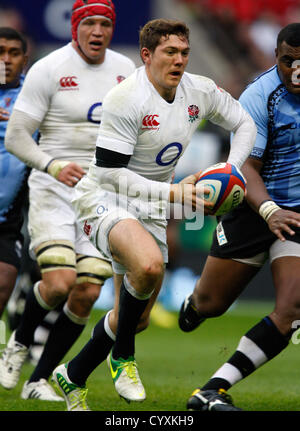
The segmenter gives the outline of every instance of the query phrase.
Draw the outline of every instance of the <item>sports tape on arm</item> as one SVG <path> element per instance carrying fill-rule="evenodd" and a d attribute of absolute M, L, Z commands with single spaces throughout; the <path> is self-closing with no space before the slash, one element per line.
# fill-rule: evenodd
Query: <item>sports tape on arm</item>
<path fill-rule="evenodd" d="M 280 209 L 281 209 L 274 201 L 270 200 L 265 200 L 267 201 L 262 202 L 259 208 L 259 213 L 262 218 L 267 222 L 268 222 L 269 218 L 277 211 Z"/>

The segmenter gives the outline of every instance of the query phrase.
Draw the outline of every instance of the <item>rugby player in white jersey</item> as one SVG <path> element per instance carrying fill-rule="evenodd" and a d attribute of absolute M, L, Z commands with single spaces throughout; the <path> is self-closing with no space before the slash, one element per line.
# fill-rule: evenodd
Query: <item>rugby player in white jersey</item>
<path fill-rule="evenodd" d="M 73 360 L 56 368 L 53 376 L 65 397 L 69 410 L 87 409 L 85 382 L 88 376 L 109 353 L 108 360 L 115 386 L 119 395 L 129 401 L 144 401 L 146 393 L 139 377 L 135 360 L 135 333 L 145 328 L 148 324 L 150 311 L 160 289 L 167 259 L 166 227 L 167 223 L 166 215 L 168 202 L 183 202 L 191 207 L 201 207 L 206 214 L 212 209 L 196 192 L 196 175 L 192 175 L 179 184 L 170 184 L 175 165 L 189 143 L 194 132 L 203 118 L 234 132 L 228 161 L 239 168 L 250 153 L 256 136 L 256 128 L 253 121 L 239 103 L 226 92 L 218 88 L 212 80 L 185 72 L 189 57 L 189 31 L 185 24 L 177 21 L 158 19 L 146 23 L 140 34 L 141 58 L 145 64 L 118 86 L 110 91 L 104 100 L 102 121 L 100 126 L 95 157 L 90 166 L 88 174 L 76 185 L 76 195 L 73 201 L 82 228 L 95 246 L 108 258 L 112 259 L 115 282 L 119 296 L 114 309 L 105 320 L 106 336 L 97 324 L 91 339 Z M 189 182 L 189 188 L 183 185 Z"/>
<path fill-rule="evenodd" d="M 98 296 L 105 279 L 112 276 L 111 264 L 108 258 L 104 257 L 78 228 L 71 202 L 74 192 L 73 187 L 86 172 L 95 150 L 96 138 L 101 116 L 102 101 L 107 92 L 135 70 L 133 62 L 127 57 L 108 49 L 113 33 L 115 22 L 115 9 L 111 0 L 75 0 L 72 11 L 72 42 L 36 62 L 29 71 L 9 123 L 6 138 L 7 149 L 33 168 L 29 181 L 30 192 L 29 231 L 31 239 L 30 249 L 34 252 L 42 274 L 42 280 L 35 284 L 32 291 L 28 294 L 25 309 L 20 324 L 9 340 L 0 362 L 0 383 L 7 389 L 14 388 L 18 381 L 21 368 L 33 339 L 34 332 L 47 313 L 61 302 L 66 300 L 63 310 L 54 325 L 37 366 L 22 390 L 21 397 L 57 401 L 63 399 L 56 395 L 48 381 L 49 376 L 81 333 L 88 319 L 92 307 Z M 32 132 L 38 128 L 41 136 L 39 146 L 31 138 Z"/>

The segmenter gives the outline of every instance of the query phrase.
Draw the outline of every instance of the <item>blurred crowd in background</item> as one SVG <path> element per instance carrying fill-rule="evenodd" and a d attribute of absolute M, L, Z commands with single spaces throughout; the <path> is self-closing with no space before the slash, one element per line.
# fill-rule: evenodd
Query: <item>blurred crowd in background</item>
<path fill-rule="evenodd" d="M 209 36 L 211 41 L 220 48 L 220 54 L 233 63 L 232 76 L 224 78 L 223 86 L 237 98 L 247 84 L 260 73 L 274 65 L 274 52 L 278 31 L 287 24 L 300 21 L 300 0 L 181 0 L 189 7 Z"/>
<path fill-rule="evenodd" d="M 138 30 L 148 20 L 158 16 L 152 16 L 154 2 L 159 15 L 159 3 L 166 1 L 176 7 L 184 7 L 186 14 L 182 19 L 195 28 L 200 28 L 211 48 L 197 54 L 202 62 L 208 61 L 208 56 L 218 56 L 214 59 L 216 67 L 222 68 L 222 64 L 226 64 L 226 71 L 219 70 L 219 79 L 218 84 L 238 98 L 245 87 L 257 76 L 275 63 L 276 38 L 280 28 L 289 23 L 300 21 L 300 0 L 146 0 L 135 5 L 136 0 L 125 9 L 125 4 L 120 0 L 115 0 L 116 8 L 119 12 L 117 16 L 116 34 L 113 42 L 139 65 L 138 40 Z M 26 2 L 19 0 L 10 1 L 0 0 L 0 26 L 10 26 L 24 33 L 29 41 L 29 66 L 48 52 L 66 43 L 66 39 L 70 37 L 69 19 L 73 0 L 30 0 Z M 206 217 L 203 229 L 196 231 L 186 230 L 184 222 L 176 221 L 171 223 L 169 230 L 170 262 L 163 291 L 161 295 L 162 302 L 168 309 L 176 309 L 187 293 L 193 289 L 194 283 L 201 270 L 210 246 L 212 232 L 216 224 L 215 217 Z M 204 121 L 182 160 L 177 164 L 175 181 L 179 181 L 182 177 L 225 159 L 230 145 L 230 136 L 225 132 Z M 47 12 L 49 16 L 51 7 L 53 23 L 41 22 L 36 10 L 41 9 L 41 4 L 49 6 Z M 109 307 L 112 300 L 111 287 L 102 293 L 100 306 Z M 59 28 L 59 18 L 54 26 L 56 8 L 61 8 L 62 21 Z M 263 291 L 253 288 L 254 295 L 264 296 Z M 48 25 L 48 37 L 40 32 Z M 135 6 L 136 20 L 133 19 L 131 9 Z M 197 49 L 197 40 L 193 40 L 193 50 Z M 66 29 L 60 34 L 64 22 Z M 266 290 L 265 297 L 270 294 Z"/>

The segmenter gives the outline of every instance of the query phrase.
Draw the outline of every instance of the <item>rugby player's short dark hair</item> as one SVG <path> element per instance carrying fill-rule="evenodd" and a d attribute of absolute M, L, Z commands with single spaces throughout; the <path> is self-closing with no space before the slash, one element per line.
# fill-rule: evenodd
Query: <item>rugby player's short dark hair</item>
<path fill-rule="evenodd" d="M 300 46 L 300 23 L 291 23 L 284 27 L 279 33 L 277 37 L 277 49 L 284 41 L 289 45 L 295 47 L 296 47 Z"/>
<path fill-rule="evenodd" d="M 155 19 L 148 22 L 140 31 L 139 39 L 140 43 L 140 49 L 144 48 L 144 47 L 149 49 L 149 51 L 154 52 L 156 48 L 160 43 L 162 36 L 168 37 L 170 35 L 176 35 L 180 37 L 184 37 L 189 43 L 189 29 L 185 23 L 181 21 L 176 20 L 162 19 Z"/>
<path fill-rule="evenodd" d="M 3 38 L 9 40 L 17 40 L 21 42 L 22 50 L 25 55 L 27 51 L 27 42 L 25 38 L 21 33 L 14 29 L 10 27 L 0 27 L 0 38 Z"/>

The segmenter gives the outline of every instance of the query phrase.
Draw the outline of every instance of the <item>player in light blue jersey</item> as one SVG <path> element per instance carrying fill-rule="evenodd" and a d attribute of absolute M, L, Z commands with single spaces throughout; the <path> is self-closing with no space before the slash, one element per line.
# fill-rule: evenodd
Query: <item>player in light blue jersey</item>
<path fill-rule="evenodd" d="M 251 115 L 255 121 L 258 129 L 258 133 L 256 143 L 251 155 L 255 159 L 263 161 L 261 173 L 262 178 L 270 196 L 278 205 L 292 208 L 300 205 L 300 196 L 299 192 L 300 186 L 300 120 L 299 95 L 290 92 L 284 84 L 278 73 L 278 67 L 275 66 L 257 78 L 240 97 L 240 101 L 244 107 Z"/>
<path fill-rule="evenodd" d="M 240 101 L 255 121 L 258 131 L 255 145 L 243 169 L 247 182 L 247 202 L 235 210 L 220 219 L 214 234 L 213 243 L 202 274 L 195 287 L 193 294 L 188 296 L 182 305 L 179 316 L 179 325 L 182 330 L 188 332 L 196 328 L 207 318 L 223 314 L 235 300 L 269 257 L 276 296 L 275 309 L 246 333 L 241 339 L 235 353 L 214 374 L 208 382 L 195 390 L 189 400 L 187 406 L 190 410 L 237 410 L 226 391 L 231 387 L 277 355 L 286 348 L 291 338 L 295 337 L 300 317 L 300 293 L 299 289 L 300 265 L 300 85 L 298 64 L 300 60 L 300 23 L 294 23 L 283 28 L 278 35 L 276 52 L 276 65 L 261 75 L 249 85 L 240 97 Z"/>
<path fill-rule="evenodd" d="M 12 28 L 0 27 L 0 34 L 0 145 L 0 275 L 0 316 L 1 316 L 15 284 L 16 278 L 20 267 L 23 238 L 21 232 L 21 228 L 23 223 L 22 208 L 26 196 L 27 180 L 29 171 L 25 164 L 16 157 L 7 151 L 4 145 L 4 139 L 8 120 L 17 97 L 22 87 L 24 77 L 22 73 L 27 61 L 27 42 L 21 34 Z"/>

